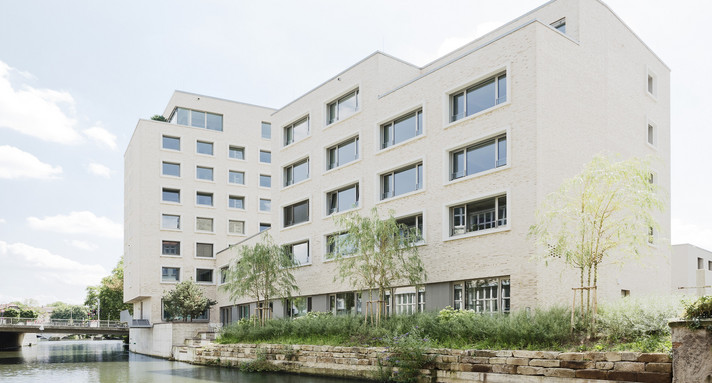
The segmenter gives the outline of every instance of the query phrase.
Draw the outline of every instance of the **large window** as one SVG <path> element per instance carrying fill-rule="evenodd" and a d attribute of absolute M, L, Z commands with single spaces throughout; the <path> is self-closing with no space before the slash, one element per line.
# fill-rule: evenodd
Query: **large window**
<path fill-rule="evenodd" d="M 259 161 L 262 163 L 271 163 L 271 152 L 269 151 L 260 150 L 259 157 Z"/>
<path fill-rule="evenodd" d="M 339 255 L 345 256 L 353 254 L 356 252 L 355 246 L 348 241 L 348 233 L 337 233 L 326 236 L 327 252 L 327 259 L 333 258 L 334 256 Z"/>
<path fill-rule="evenodd" d="M 384 174 L 381 177 L 381 198 L 382 200 L 417 190 L 423 189 L 423 174 L 422 163 L 411 165 L 395 171 Z"/>
<path fill-rule="evenodd" d="M 411 315 L 417 312 L 423 312 L 425 307 L 425 291 L 421 288 L 417 290 L 413 287 L 396 289 L 394 296 L 395 315 Z"/>
<path fill-rule="evenodd" d="M 499 137 L 480 142 L 465 148 L 458 149 L 450 153 L 450 180 L 452 180 L 474 174 L 502 166 L 507 165 L 507 145 L 506 136 L 504 135 Z"/>
<path fill-rule="evenodd" d="M 162 165 L 162 175 L 180 177 L 180 164 L 178 163 L 163 162 Z"/>
<path fill-rule="evenodd" d="M 174 267 L 162 267 L 162 274 L 161 281 L 164 282 L 180 282 L 180 268 Z"/>
<path fill-rule="evenodd" d="M 219 131 L 223 131 L 223 116 L 218 114 L 211 113 L 181 108 L 177 108 L 171 117 L 170 122 L 200 128 Z"/>
<path fill-rule="evenodd" d="M 358 111 L 359 107 L 358 97 L 359 93 L 358 88 L 335 101 L 328 104 L 327 107 L 327 125 L 337 121 L 342 120 Z"/>
<path fill-rule="evenodd" d="M 229 146 L 229 158 L 243 160 L 245 159 L 244 153 L 244 149 L 243 147 L 233 146 Z"/>
<path fill-rule="evenodd" d="M 381 126 L 381 147 L 382 149 L 410 139 L 423 133 L 423 125 L 422 110 L 418 110 L 410 113 L 395 120 Z"/>
<path fill-rule="evenodd" d="M 301 317 L 312 311 L 312 297 L 299 297 L 286 300 L 285 311 L 285 316 L 293 318 Z"/>
<path fill-rule="evenodd" d="M 163 188 L 162 191 L 162 201 L 167 202 L 181 203 L 180 202 L 180 190 L 174 189 Z"/>
<path fill-rule="evenodd" d="M 268 212 L 271 211 L 271 200 L 269 199 L 260 199 L 259 202 L 259 210 L 264 212 Z"/>
<path fill-rule="evenodd" d="M 163 240 L 162 243 L 162 255 L 179 256 L 180 256 L 180 242 L 178 241 Z"/>
<path fill-rule="evenodd" d="M 239 209 L 243 209 L 245 208 L 245 204 L 244 197 L 240 196 L 229 195 L 229 208 Z"/>
<path fill-rule="evenodd" d="M 234 220 L 229 220 L 228 225 L 228 233 L 231 234 L 245 234 L 245 226 L 244 221 Z"/>
<path fill-rule="evenodd" d="M 162 148 L 165 149 L 180 151 L 180 138 L 176 137 L 166 136 L 162 136 Z"/>
<path fill-rule="evenodd" d="M 396 223 L 400 225 L 401 236 L 404 238 L 409 238 L 415 242 L 413 243 L 418 243 L 423 241 L 423 215 L 421 214 L 411 216 L 397 219 Z"/>
<path fill-rule="evenodd" d="M 341 293 L 333 294 L 329 295 L 329 310 L 335 315 L 342 315 L 351 314 L 355 312 L 356 308 L 356 298 L 354 292 L 349 292 L 345 293 Z"/>
<path fill-rule="evenodd" d="M 506 195 L 497 197 L 480 200 L 456 206 L 450 207 L 451 223 L 451 235 L 454 236 L 472 232 L 491 229 L 507 225 L 507 206 Z"/>
<path fill-rule="evenodd" d="M 196 231 L 213 232 L 214 230 L 214 222 L 212 218 L 198 217 L 196 217 Z"/>
<path fill-rule="evenodd" d="M 508 276 L 501 278 L 490 278 L 465 281 L 464 300 L 465 309 L 467 309 L 482 313 L 510 312 L 510 280 Z M 455 305 L 462 307 L 463 295 L 462 282 L 455 285 Z"/>
<path fill-rule="evenodd" d="M 507 101 L 507 94 L 506 73 L 501 74 L 493 77 L 450 95 L 450 121 L 452 122 L 477 113 Z"/>
<path fill-rule="evenodd" d="M 284 170 L 284 187 L 294 184 L 309 178 L 309 158 L 302 160 L 285 167 Z"/>
<path fill-rule="evenodd" d="M 269 175 L 263 175 L 261 174 L 259 179 L 259 183 L 260 187 L 265 187 L 270 188 L 271 186 L 271 176 Z"/>
<path fill-rule="evenodd" d="M 327 194 L 327 215 L 329 215 L 338 212 L 342 212 L 357 207 L 359 203 L 359 192 L 358 183 L 332 192 Z"/>
<path fill-rule="evenodd" d="M 284 227 L 288 227 L 297 224 L 309 221 L 309 202 L 310 201 L 306 200 L 301 202 L 284 207 Z"/>
<path fill-rule="evenodd" d="M 213 143 L 209 142 L 201 141 L 197 141 L 196 145 L 196 149 L 197 153 L 202 154 L 209 155 L 213 156 Z"/>
<path fill-rule="evenodd" d="M 310 264 L 311 262 L 309 247 L 309 241 L 302 242 L 286 245 L 285 248 L 290 258 L 295 265 L 301 265 Z"/>
<path fill-rule="evenodd" d="M 224 266 L 219 269 L 219 284 L 225 284 L 227 281 L 228 270 L 229 268 L 228 266 Z"/>
<path fill-rule="evenodd" d="M 196 257 L 207 258 L 211 258 L 214 256 L 213 253 L 213 244 L 205 243 L 197 243 L 196 246 Z"/>
<path fill-rule="evenodd" d="M 307 137 L 309 134 L 309 117 L 305 117 L 285 127 L 284 128 L 284 147 L 292 143 L 300 140 Z"/>
<path fill-rule="evenodd" d="M 327 153 L 328 159 L 327 168 L 332 169 L 350 162 L 357 160 L 359 156 L 358 152 L 359 148 L 359 137 L 354 137 L 327 149 Z"/>
<path fill-rule="evenodd" d="M 236 171 L 230 170 L 229 173 L 228 182 L 234 184 L 244 185 L 244 172 L 240 171 Z"/>
<path fill-rule="evenodd" d="M 200 192 L 196 192 L 196 204 L 204 206 L 213 206 L 213 193 Z"/>
<path fill-rule="evenodd" d="M 196 169 L 196 178 L 202 180 L 213 181 L 213 169 L 214 168 L 197 166 Z"/>
<path fill-rule="evenodd" d="M 163 214 L 162 217 L 161 228 L 163 229 L 167 229 L 180 230 L 180 216 L 178 215 Z"/>
<path fill-rule="evenodd" d="M 195 277 L 196 282 L 201 283 L 213 283 L 213 278 L 214 270 L 212 269 L 203 269 L 199 268 L 197 269 L 196 270 L 196 279 Z"/>
<path fill-rule="evenodd" d="M 261 137 L 267 139 L 271 139 L 271 124 L 267 122 L 262 122 L 261 125 Z"/>

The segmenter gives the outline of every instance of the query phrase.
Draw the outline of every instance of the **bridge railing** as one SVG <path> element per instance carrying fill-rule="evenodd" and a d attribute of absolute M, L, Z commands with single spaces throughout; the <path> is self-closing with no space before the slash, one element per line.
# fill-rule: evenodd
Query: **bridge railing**
<path fill-rule="evenodd" d="M 0 325 L 34 326 L 55 327 L 59 326 L 68 327 L 99 328 L 127 328 L 128 324 L 127 323 L 114 320 L 89 320 L 67 319 L 56 319 L 44 320 L 33 318 L 14 318 L 0 317 Z"/>

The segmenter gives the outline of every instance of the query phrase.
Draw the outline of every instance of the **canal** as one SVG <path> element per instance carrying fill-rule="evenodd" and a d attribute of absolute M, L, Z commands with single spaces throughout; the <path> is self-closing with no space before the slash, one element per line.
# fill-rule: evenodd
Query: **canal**
<path fill-rule="evenodd" d="M 315 377 L 281 374 L 244 373 L 233 369 L 199 366 L 130 353 L 124 349 L 121 341 L 61 341 L 53 342 L 45 341 L 31 347 L 24 347 L 18 351 L 0 351 L 0 382 L 5 383 L 45 382 L 54 383 L 69 382 L 73 383 L 94 382 L 115 383 L 132 382 L 151 383 L 155 382 L 172 383 L 238 382 L 243 383 L 307 383 L 352 382 L 356 381 L 324 377 Z"/>

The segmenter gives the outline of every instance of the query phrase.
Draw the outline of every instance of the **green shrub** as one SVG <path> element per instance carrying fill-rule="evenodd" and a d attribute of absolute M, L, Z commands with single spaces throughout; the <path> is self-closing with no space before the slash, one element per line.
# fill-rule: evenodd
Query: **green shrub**
<path fill-rule="evenodd" d="M 429 366 L 433 361 L 433 357 L 426 353 L 431 346 L 430 341 L 422 336 L 418 328 L 399 336 L 388 337 L 383 340 L 390 354 L 384 361 L 379 359 L 378 379 L 384 381 L 401 382 L 405 383 L 412 382 L 417 382 L 421 376 L 421 370 Z"/>
<path fill-rule="evenodd" d="M 19 316 L 20 312 L 17 310 L 12 308 L 8 308 L 7 310 L 6 308 L 3 314 L 3 317 L 8 318 L 16 318 Z"/>
<path fill-rule="evenodd" d="M 691 320 L 700 319 L 712 318 L 712 296 L 702 296 L 692 301 L 684 302 L 684 308 L 683 319 Z"/>
<path fill-rule="evenodd" d="M 668 321 L 673 318 L 677 317 L 682 307 L 679 297 L 654 297 L 627 297 L 617 301 L 600 305 L 596 329 L 599 336 L 610 340 L 633 341 L 652 336 L 670 336 Z"/>

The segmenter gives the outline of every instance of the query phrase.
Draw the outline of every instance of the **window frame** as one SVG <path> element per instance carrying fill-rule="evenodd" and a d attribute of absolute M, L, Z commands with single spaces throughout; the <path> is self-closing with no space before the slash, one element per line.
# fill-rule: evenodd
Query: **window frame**
<path fill-rule="evenodd" d="M 325 213 L 324 217 L 332 216 L 351 211 L 356 210 L 361 208 L 361 196 L 360 187 L 361 183 L 359 179 L 357 181 L 349 183 L 343 186 L 333 189 L 329 190 L 325 192 Z M 356 200 L 355 206 L 353 206 L 344 210 L 339 210 L 339 203 L 338 196 L 340 192 L 346 191 L 351 189 L 355 187 Z M 331 204 L 334 195 L 336 199 L 336 208 L 332 209 Z"/>
<path fill-rule="evenodd" d="M 181 150 L 181 137 L 177 137 L 168 135 L 162 135 L 161 145 L 161 149 L 164 150 L 172 151 L 176 151 L 180 152 Z M 178 144 L 178 149 L 168 148 L 167 148 L 165 144 L 165 140 L 166 138 L 170 139 L 174 139 L 177 140 Z"/>
<path fill-rule="evenodd" d="M 195 249 L 194 258 L 199 259 L 215 259 L 215 246 L 213 243 L 201 242 L 196 242 L 195 245 Z M 202 246 L 209 246 L 210 250 L 210 256 L 203 256 L 199 255 L 201 251 L 198 249 Z"/>
<path fill-rule="evenodd" d="M 215 203 L 215 193 L 211 192 L 208 192 L 196 191 L 195 203 L 196 207 L 213 207 L 214 209 Z M 203 204 L 199 202 L 201 196 L 203 197 L 210 196 L 210 204 Z"/>
<path fill-rule="evenodd" d="M 214 233 L 215 231 L 215 219 L 211 217 L 206 217 L 196 216 L 195 219 L 195 232 L 202 233 Z M 210 222 L 210 226 L 211 230 L 204 230 L 199 228 L 198 220 L 202 220 L 209 220 Z"/>
<path fill-rule="evenodd" d="M 309 198 L 285 205 L 280 208 L 282 216 L 282 229 L 285 229 L 297 226 L 311 222 L 312 215 L 311 208 L 311 202 Z M 294 213 L 293 211 L 295 206 L 304 204 L 305 202 L 307 206 L 307 218 L 305 221 L 295 222 L 294 219 Z M 291 214 L 292 220 L 288 224 L 287 217 L 287 209 L 291 209 Z"/>
<path fill-rule="evenodd" d="M 510 223 L 511 219 L 510 214 L 511 210 L 510 198 L 511 192 L 508 190 L 477 197 L 445 205 L 445 216 L 449 218 L 443 221 L 443 241 L 454 240 L 504 231 L 511 229 Z M 470 214 L 467 210 L 467 206 L 474 203 L 483 202 L 492 199 L 495 201 L 494 210 L 495 215 L 494 218 L 495 226 L 491 228 L 487 228 L 479 230 L 468 230 Z M 505 217 L 501 218 L 499 215 L 499 199 L 502 197 L 506 198 Z M 455 225 L 455 209 L 464 208 L 461 213 L 457 214 L 464 223 L 464 225 Z M 506 223 L 499 224 L 504 219 Z"/>
<path fill-rule="evenodd" d="M 659 78 L 656 72 L 655 72 L 649 67 L 647 67 L 645 82 L 645 92 L 652 98 L 657 101 L 658 96 L 658 92 Z M 652 92 L 651 88 L 652 86 Z"/>
<path fill-rule="evenodd" d="M 194 270 L 195 283 L 205 285 L 213 285 L 216 283 L 215 276 L 215 269 L 213 268 L 202 268 L 196 267 Z M 211 273 L 211 282 L 199 281 L 198 276 L 198 271 L 201 270 L 209 270 Z"/>
<path fill-rule="evenodd" d="M 425 123 L 424 120 L 425 116 L 424 111 L 422 106 L 420 106 L 407 112 L 402 113 L 384 123 L 379 123 L 378 136 L 378 150 L 383 151 L 416 139 L 424 135 L 425 133 L 424 127 Z M 395 139 L 395 124 L 408 119 L 414 114 L 416 127 L 415 129 L 415 133 L 412 137 L 396 142 Z M 387 128 L 389 132 L 390 138 L 386 146 L 385 135 L 384 133 Z"/>
<path fill-rule="evenodd" d="M 558 31 L 563 34 L 566 34 L 566 17 L 563 17 L 549 24 L 550 26 Z"/>
<path fill-rule="evenodd" d="M 509 64 L 507 64 L 487 73 L 487 74 L 478 76 L 473 80 L 455 87 L 445 93 L 445 105 L 447 105 L 447 113 L 445 117 L 444 128 L 467 121 L 480 115 L 495 110 L 501 106 L 508 105 L 511 101 L 511 94 L 510 87 L 511 85 Z M 494 98 L 495 102 L 493 106 L 478 111 L 468 115 L 467 112 L 467 93 L 487 84 L 490 80 L 494 80 L 495 86 L 495 91 Z M 462 117 L 458 118 L 454 115 L 454 97 L 459 95 L 463 96 L 462 106 L 464 109 Z M 499 96 L 498 78 L 502 76 L 506 77 L 505 92 L 506 100 L 496 101 L 502 96 Z"/>
<path fill-rule="evenodd" d="M 259 163 L 264 164 L 271 164 L 272 162 L 272 154 L 270 150 L 259 149 Z M 268 160 L 269 161 L 263 161 L 263 154 L 264 154 L 269 157 Z"/>
<path fill-rule="evenodd" d="M 228 145 L 228 159 L 234 160 L 245 161 L 246 159 L 246 154 L 245 147 L 236 145 Z M 231 155 L 233 152 L 238 153 L 242 153 L 242 158 L 234 157 Z"/>
<path fill-rule="evenodd" d="M 206 156 L 214 156 L 215 151 L 215 147 L 214 142 L 200 140 L 196 140 L 196 154 Z M 211 150 L 209 154 L 207 153 L 200 152 L 199 145 L 202 144 L 210 144 Z"/>
<path fill-rule="evenodd" d="M 246 227 L 246 223 L 244 220 L 234 219 L 229 219 L 228 217 L 226 231 L 228 235 L 246 235 L 247 232 Z M 241 233 L 237 232 L 234 232 L 230 231 L 230 225 L 233 221 L 234 222 L 242 223 L 242 231 Z"/>
<path fill-rule="evenodd" d="M 310 241 L 309 239 L 305 239 L 289 243 L 283 245 L 283 247 L 287 253 L 289 255 L 293 265 L 296 267 L 302 266 L 311 265 L 313 261 Z M 294 254 L 293 250 L 295 245 L 301 245 L 306 243 L 307 255 L 307 261 L 304 263 L 297 263 L 294 259 Z"/>
<path fill-rule="evenodd" d="M 246 184 L 245 179 L 246 181 L 246 176 L 245 171 L 243 171 L 228 169 L 228 173 L 227 182 L 230 185 L 238 185 L 245 186 Z M 234 182 L 231 181 L 231 177 L 232 173 L 242 174 L 242 183 L 238 183 Z"/>
<path fill-rule="evenodd" d="M 346 119 L 360 112 L 362 108 L 361 103 L 360 86 L 356 86 L 336 97 L 325 103 L 325 126 L 330 126 Z M 355 96 L 356 107 L 352 114 L 342 117 L 340 116 L 339 107 L 340 103 L 353 95 Z M 332 113 L 331 108 L 333 104 L 336 115 L 335 118 L 331 115 Z"/>
<path fill-rule="evenodd" d="M 180 214 L 176 214 L 162 213 L 161 216 L 160 230 L 181 231 L 182 231 L 181 224 L 181 216 Z M 164 221 L 162 220 L 166 217 L 177 217 L 177 227 L 175 228 L 170 228 L 164 227 Z"/>
<path fill-rule="evenodd" d="M 508 138 L 508 131 L 494 136 L 490 136 L 459 146 L 454 149 L 448 149 L 448 163 L 447 182 L 453 182 L 484 174 L 498 170 L 502 168 L 506 168 L 509 164 L 509 148 L 510 142 Z M 493 142 L 494 148 L 494 159 L 493 157 L 494 166 L 474 173 L 468 174 L 467 163 L 468 165 L 468 153 L 473 150 L 487 146 L 489 142 Z M 454 169 L 456 161 L 454 156 L 460 152 L 463 157 L 462 170 L 456 173 L 463 172 L 461 176 L 457 177 Z M 503 139 L 505 143 L 504 150 L 505 151 L 504 164 L 497 164 L 502 160 L 499 159 L 500 149 L 500 143 Z"/>
<path fill-rule="evenodd" d="M 177 258 L 182 256 L 181 253 L 181 241 L 177 240 L 162 240 L 161 251 L 161 256 L 172 257 L 173 257 Z M 166 246 L 167 242 L 169 244 L 173 244 L 174 248 L 176 249 L 175 253 L 167 253 L 166 250 Z"/>
<path fill-rule="evenodd" d="M 164 283 L 175 284 L 182 282 L 181 281 L 182 268 L 178 266 L 161 266 L 160 282 L 160 283 Z M 163 274 L 164 269 L 173 269 L 178 271 L 177 274 L 177 279 L 175 280 L 164 280 L 163 276 L 164 272 Z"/>
<path fill-rule="evenodd" d="M 261 138 L 271 140 L 271 123 L 269 122 L 261 121 Z M 267 127 L 268 128 L 266 137 L 265 134 L 265 127 Z"/>
<path fill-rule="evenodd" d="M 181 193 L 180 189 L 176 189 L 168 187 L 162 187 L 161 190 L 161 203 L 163 203 L 179 205 L 181 204 Z M 171 193 L 171 195 L 176 195 L 177 197 L 177 201 L 169 200 L 165 199 L 166 195 L 166 193 Z"/>
<path fill-rule="evenodd" d="M 647 119 L 646 130 L 645 134 L 646 144 L 651 148 L 658 150 L 658 130 L 659 132 L 658 124 L 650 119 Z M 651 137 L 653 142 L 650 142 Z M 650 136 L 652 132 L 652 137 Z"/>
<path fill-rule="evenodd" d="M 175 178 L 181 179 L 181 163 L 178 162 L 162 161 L 161 170 L 161 176 Z M 165 169 L 166 165 L 172 165 L 177 166 L 178 171 L 178 175 L 166 174 Z"/>
<path fill-rule="evenodd" d="M 196 165 L 196 180 L 204 182 L 214 182 L 215 180 L 215 176 L 214 178 L 215 172 L 213 167 L 212 167 Z M 210 171 L 210 178 L 201 178 L 199 175 L 201 169 Z"/>
<path fill-rule="evenodd" d="M 378 180 L 377 184 L 379 185 L 377 203 L 389 201 L 394 199 L 424 191 L 425 189 L 425 162 L 422 158 L 388 170 L 384 171 L 378 173 Z M 415 168 L 416 180 L 416 189 L 395 195 L 395 188 L 396 184 L 395 179 L 396 173 L 400 173 Z M 386 177 L 390 177 L 388 184 L 389 191 L 385 192 Z M 420 167 L 421 171 L 418 171 L 418 167 Z"/>
<path fill-rule="evenodd" d="M 228 209 L 241 210 L 247 210 L 246 201 L 246 200 L 245 196 L 229 194 L 228 197 L 228 203 L 227 207 Z M 240 201 L 241 199 L 242 203 L 242 207 L 235 207 L 231 206 L 231 204 L 233 200 Z"/>
<path fill-rule="evenodd" d="M 271 179 L 271 175 L 267 174 L 259 174 L 259 186 L 260 188 L 271 189 L 272 185 Z M 270 186 L 264 186 L 262 185 L 262 181 L 263 177 L 267 177 L 264 179 L 269 179 Z"/>
<path fill-rule="evenodd" d="M 259 198 L 258 205 L 258 211 L 263 212 L 271 212 L 271 199 L 265 198 Z M 263 209 L 262 210 L 263 205 L 263 201 L 267 201 L 269 205 L 267 210 Z"/>
<path fill-rule="evenodd" d="M 282 176 L 283 178 L 282 187 L 285 188 L 307 181 L 311 178 L 310 161 L 310 157 L 304 157 L 287 165 L 282 168 Z M 298 181 L 294 181 L 294 168 L 304 164 L 306 164 L 306 178 Z"/>
<path fill-rule="evenodd" d="M 224 115 L 222 114 L 207 111 L 176 106 L 173 110 L 168 120 L 172 124 L 191 127 L 213 131 L 217 131 L 221 132 L 224 131 L 224 127 L 225 125 L 224 120 Z M 220 116 L 220 129 L 214 129 L 208 128 L 208 115 Z M 203 124 L 205 125 L 201 126 L 193 125 L 193 112 L 200 113 L 204 113 Z M 178 109 L 186 110 L 188 118 L 187 124 L 182 124 L 178 123 Z"/>
<path fill-rule="evenodd" d="M 302 141 L 306 139 L 311 136 L 310 115 L 308 114 L 294 120 L 294 121 L 283 127 L 282 131 L 283 135 L 282 143 L 282 147 L 286 147 L 298 142 Z M 303 138 L 295 140 L 294 137 L 294 131 L 295 127 L 299 127 L 304 121 L 306 124 L 306 133 Z"/>
<path fill-rule="evenodd" d="M 326 169 L 325 172 L 340 168 L 347 165 L 358 162 L 361 158 L 360 153 L 360 135 L 356 134 L 342 140 L 335 144 L 325 148 L 325 156 L 326 154 L 325 165 Z M 344 164 L 339 163 L 339 149 L 354 142 L 355 150 L 355 158 L 351 161 L 343 163 Z M 332 150 L 336 159 L 334 163 L 331 162 L 331 156 Z"/>

